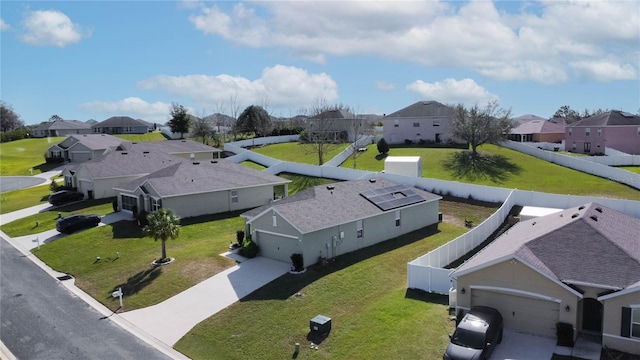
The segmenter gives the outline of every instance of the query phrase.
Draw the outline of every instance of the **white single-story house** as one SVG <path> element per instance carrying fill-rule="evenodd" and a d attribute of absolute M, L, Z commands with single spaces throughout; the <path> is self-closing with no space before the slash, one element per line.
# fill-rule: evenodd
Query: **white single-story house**
<path fill-rule="evenodd" d="M 61 158 L 65 161 L 78 163 L 90 160 L 104 153 L 109 148 L 120 145 L 125 140 L 106 134 L 84 134 L 80 135 L 71 135 L 58 144 L 53 145 L 48 148 L 45 154 L 45 158 Z"/>
<path fill-rule="evenodd" d="M 289 263 L 292 254 L 299 253 L 303 255 L 304 267 L 314 264 L 321 258 L 330 258 L 349 253 L 439 222 L 439 201 L 441 197 L 415 187 L 402 185 L 383 178 L 342 182 L 310 188 L 288 197 L 246 212 L 241 215 L 245 220 L 245 233 L 250 235 L 260 248 L 260 255 Z"/>
<path fill-rule="evenodd" d="M 189 217 L 248 209 L 267 204 L 277 198 L 286 196 L 289 180 L 222 159 L 213 159 L 198 161 L 182 160 L 133 181 L 121 184 L 115 188 L 120 209 L 141 212 L 153 212 L 160 208 L 169 208 L 182 217 Z"/>
<path fill-rule="evenodd" d="M 153 125 L 139 119 L 134 119 L 127 116 L 115 116 L 93 125 L 92 128 L 94 133 L 113 134 L 143 134 L 149 132 L 153 127 Z"/>
<path fill-rule="evenodd" d="M 119 185 L 142 177 L 173 164 L 191 159 L 196 160 L 209 160 L 219 157 L 219 149 L 218 149 L 189 140 L 166 140 L 168 141 L 134 143 L 128 142 L 123 142 L 114 147 L 107 150 L 103 154 L 81 164 L 72 164 L 63 169 L 62 173 L 65 179 L 65 185 L 71 188 L 75 188 L 85 194 L 86 198 L 102 198 L 115 196 L 116 192 L 112 189 Z"/>
<path fill-rule="evenodd" d="M 465 311 L 476 305 L 490 306 L 499 310 L 504 318 L 505 327 L 528 333 L 552 337 L 556 336 L 556 323 L 569 323 L 574 329 L 574 339 L 581 333 L 601 334 L 603 346 L 634 354 L 640 354 L 640 219 L 625 214 L 595 203 L 588 204 L 518 223 L 513 227 L 454 271 L 452 275 L 457 282 L 457 311 Z"/>
<path fill-rule="evenodd" d="M 402 144 L 407 142 L 416 143 L 426 142 L 429 143 L 445 143 L 455 140 L 450 137 L 452 129 L 451 123 L 454 112 L 453 108 L 434 101 L 420 101 L 395 112 L 385 116 L 383 120 L 384 137 L 388 144 Z"/>

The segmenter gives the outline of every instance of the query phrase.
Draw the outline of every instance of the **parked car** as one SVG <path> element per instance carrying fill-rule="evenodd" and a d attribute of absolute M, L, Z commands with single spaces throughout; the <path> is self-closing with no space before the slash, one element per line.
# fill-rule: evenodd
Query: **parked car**
<path fill-rule="evenodd" d="M 454 333 L 450 336 L 451 342 L 447 347 L 443 359 L 446 360 L 473 360 L 488 359 L 497 345 L 502 342 L 503 326 L 503 319 L 499 311 L 491 307 L 479 306 L 475 306 L 466 314 L 458 324 Z"/>
<path fill-rule="evenodd" d="M 60 190 L 49 195 L 49 203 L 56 206 L 75 201 L 82 200 L 84 197 L 84 193 L 80 192 L 68 190 Z"/>
<path fill-rule="evenodd" d="M 69 234 L 76 231 L 93 227 L 97 226 L 101 220 L 100 216 L 95 214 L 87 215 L 77 214 L 73 214 L 57 220 L 56 225 L 56 230 L 62 233 Z"/>

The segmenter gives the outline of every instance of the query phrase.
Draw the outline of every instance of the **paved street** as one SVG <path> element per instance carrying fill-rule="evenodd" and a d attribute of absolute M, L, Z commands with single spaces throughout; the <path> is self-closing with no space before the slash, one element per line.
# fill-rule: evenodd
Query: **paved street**
<path fill-rule="evenodd" d="M 2 239 L 0 243 L 0 318 L 1 322 L 0 337 L 9 350 L 19 359 L 69 359 L 168 359 L 168 357 L 112 322 L 81 299 L 71 293 L 61 284 L 54 280 L 20 252 Z"/>

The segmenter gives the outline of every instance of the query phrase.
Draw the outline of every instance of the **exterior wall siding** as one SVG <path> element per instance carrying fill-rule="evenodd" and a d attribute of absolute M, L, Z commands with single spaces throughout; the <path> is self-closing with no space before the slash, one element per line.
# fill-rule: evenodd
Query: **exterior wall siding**
<path fill-rule="evenodd" d="M 95 179 L 93 181 L 93 185 L 91 189 L 87 188 L 88 189 L 78 190 L 85 193 L 85 196 L 88 196 L 87 190 L 93 190 L 94 194 L 94 198 L 98 199 L 103 198 L 112 197 L 116 196 L 116 192 L 114 188 L 126 182 L 132 181 L 136 179 L 141 177 L 143 175 L 133 175 L 135 176 L 117 177 L 113 178 Z"/>
<path fill-rule="evenodd" d="M 631 338 L 621 337 L 621 315 L 622 307 L 629 307 L 632 305 L 640 306 L 640 291 L 636 291 L 628 294 L 615 297 L 602 301 L 603 305 L 603 346 L 608 347 L 633 354 L 640 355 L 640 339 L 636 338 Z"/>
<path fill-rule="evenodd" d="M 637 125 L 625 126 L 592 126 L 588 127 L 567 125 L 565 132 L 566 145 L 566 149 L 572 151 L 573 142 L 576 146 L 574 153 L 585 153 L 584 148 L 585 141 L 591 144 L 590 154 L 603 153 L 606 146 L 628 154 L 640 154 L 640 138 Z M 590 128 L 590 135 L 586 136 L 586 128 Z M 602 134 L 598 137 L 598 128 L 602 129 Z"/>
<path fill-rule="evenodd" d="M 416 143 L 422 140 L 431 142 L 436 141 L 436 134 L 439 134 L 439 140 L 444 143 L 448 141 L 451 131 L 450 118 L 442 116 L 436 116 L 432 117 L 404 117 L 400 118 L 392 117 L 385 117 L 383 120 L 384 136 L 386 141 L 390 144 L 403 144 L 406 140 L 410 140 Z M 439 122 L 439 126 L 434 126 L 434 121 Z M 419 127 L 414 127 L 414 123 L 418 123 Z"/>
<path fill-rule="evenodd" d="M 238 203 L 231 203 L 231 190 L 220 191 L 162 198 L 162 208 L 172 208 L 180 217 L 189 217 L 231 211 L 246 209 L 266 204 L 272 199 L 273 193 L 273 186 L 264 186 L 254 188 L 238 189 Z"/>

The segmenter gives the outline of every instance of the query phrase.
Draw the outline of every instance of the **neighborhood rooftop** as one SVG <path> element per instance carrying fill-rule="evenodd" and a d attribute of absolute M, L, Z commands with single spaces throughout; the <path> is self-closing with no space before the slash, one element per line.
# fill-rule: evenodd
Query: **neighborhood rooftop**
<path fill-rule="evenodd" d="M 400 118 L 407 117 L 421 117 L 425 116 L 436 117 L 448 117 L 452 115 L 453 111 L 451 107 L 444 105 L 436 101 L 419 101 L 411 105 L 386 116 L 389 117 L 396 117 Z"/>
<path fill-rule="evenodd" d="M 600 114 L 591 116 L 566 126 L 574 127 L 575 126 L 610 126 L 633 125 L 640 125 L 640 116 L 631 114 L 627 112 L 614 110 L 615 111 L 610 111 Z"/>

